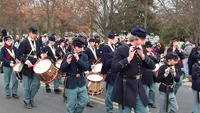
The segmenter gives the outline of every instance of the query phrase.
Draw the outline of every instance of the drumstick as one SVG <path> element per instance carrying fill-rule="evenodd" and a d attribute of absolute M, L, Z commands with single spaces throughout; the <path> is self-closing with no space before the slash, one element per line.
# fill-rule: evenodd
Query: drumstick
<path fill-rule="evenodd" d="M 95 65 L 99 62 L 101 58 L 99 58 L 94 65 Z"/>

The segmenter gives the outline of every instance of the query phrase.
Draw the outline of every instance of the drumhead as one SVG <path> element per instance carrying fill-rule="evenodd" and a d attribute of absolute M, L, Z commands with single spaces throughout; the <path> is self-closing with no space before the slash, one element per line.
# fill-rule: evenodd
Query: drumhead
<path fill-rule="evenodd" d="M 94 68 L 93 70 L 92 68 L 92 72 L 101 72 L 101 71 L 103 64 L 104 63 L 97 63 Z"/>
<path fill-rule="evenodd" d="M 99 75 L 95 74 L 91 74 L 87 76 L 87 79 L 91 81 L 102 81 L 103 79 L 103 77 Z"/>
<path fill-rule="evenodd" d="M 61 59 L 57 61 L 55 65 L 57 68 L 60 68 L 62 61 Z"/>
<path fill-rule="evenodd" d="M 19 68 L 20 64 L 20 63 L 19 61 L 18 63 L 17 63 L 13 66 L 13 70 L 16 72 L 22 71 L 18 69 L 21 69 Z"/>
<path fill-rule="evenodd" d="M 44 60 L 40 60 L 38 63 L 37 61 L 33 68 L 34 72 L 40 74 L 41 72 L 41 74 L 47 71 L 48 69 L 49 71 L 49 67 L 50 68 L 52 64 L 50 60 L 48 59 L 42 59 Z"/>

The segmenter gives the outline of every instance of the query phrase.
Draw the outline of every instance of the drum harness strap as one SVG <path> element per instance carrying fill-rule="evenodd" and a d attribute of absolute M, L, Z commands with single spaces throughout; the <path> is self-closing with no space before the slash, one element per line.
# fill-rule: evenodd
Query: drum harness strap
<path fill-rule="evenodd" d="M 168 85 L 164 83 L 160 83 L 165 86 L 166 86 L 166 112 L 168 112 L 168 106 L 169 96 L 169 92 L 170 88 L 173 88 L 173 83 L 172 85 Z"/>
<path fill-rule="evenodd" d="M 133 79 L 137 80 L 141 78 L 141 75 L 130 76 L 124 75 L 120 73 L 119 74 L 123 79 L 123 88 L 122 92 L 123 94 L 123 98 L 122 109 L 124 109 L 125 105 L 125 101 L 126 89 L 126 85 L 127 79 Z"/>

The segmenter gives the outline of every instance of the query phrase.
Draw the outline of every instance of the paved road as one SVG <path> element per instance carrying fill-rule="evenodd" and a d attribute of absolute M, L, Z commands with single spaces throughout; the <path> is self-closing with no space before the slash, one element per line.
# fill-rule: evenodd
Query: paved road
<path fill-rule="evenodd" d="M 19 83 L 18 95 L 20 96 L 20 99 L 16 99 L 18 100 L 12 98 L 10 99 L 6 99 L 4 88 L 3 76 L 4 75 L 0 74 L 1 79 L 0 80 L 0 113 L 66 113 L 66 103 L 63 102 L 62 94 L 55 94 L 54 92 L 50 93 L 46 93 L 44 88 L 45 84 L 41 82 L 41 86 L 35 98 L 35 103 L 36 103 L 38 107 L 32 109 L 28 109 L 24 108 L 23 97 L 23 88 L 22 83 Z M 178 92 L 177 97 L 179 108 L 179 113 L 191 113 L 193 105 L 193 99 L 194 99 L 191 88 L 190 89 L 191 83 L 184 83 Z M 87 107 L 85 108 L 83 113 L 106 113 L 105 107 L 104 102 L 105 104 L 104 96 L 105 98 L 105 91 L 103 91 L 103 93 L 101 95 L 97 96 L 94 97 L 90 96 L 91 103 L 92 103 L 94 107 L 92 108 Z M 153 113 L 158 113 L 159 104 L 158 101 L 158 93 L 157 91 L 156 98 L 156 104 L 157 108 L 155 109 L 150 109 L 150 112 Z M 114 113 L 118 113 L 118 106 L 115 102 L 114 105 Z M 60 89 L 64 89 L 63 88 L 60 84 Z M 52 83 L 51 85 L 50 83 L 51 87 L 53 87 Z"/>

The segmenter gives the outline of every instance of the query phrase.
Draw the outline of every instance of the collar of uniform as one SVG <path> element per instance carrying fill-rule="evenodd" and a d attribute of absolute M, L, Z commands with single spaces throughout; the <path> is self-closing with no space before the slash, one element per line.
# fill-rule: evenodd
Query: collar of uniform
<path fill-rule="evenodd" d="M 29 40 L 33 41 L 35 40 L 29 37 L 28 38 Z"/>

